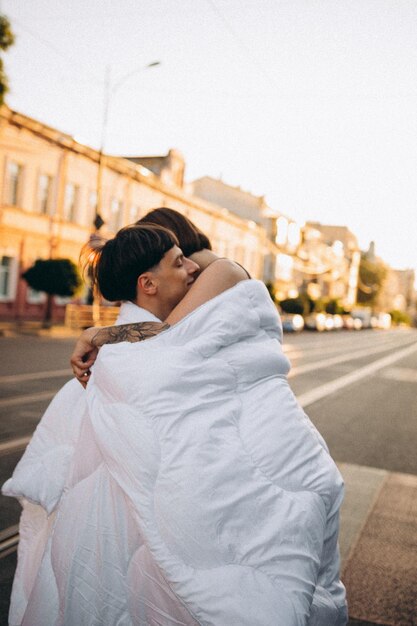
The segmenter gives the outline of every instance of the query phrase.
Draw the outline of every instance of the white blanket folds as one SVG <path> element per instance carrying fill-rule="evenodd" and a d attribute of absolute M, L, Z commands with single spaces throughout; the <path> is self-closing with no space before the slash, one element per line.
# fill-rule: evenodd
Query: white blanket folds
<path fill-rule="evenodd" d="M 282 351 L 279 319 L 263 283 L 247 280 L 204 305 L 170 330 L 143 343 L 106 346 L 101 350 L 87 392 L 88 409 L 82 416 L 77 443 L 74 447 L 62 496 L 48 471 L 42 493 L 26 495 L 53 512 L 43 553 L 38 555 L 36 577 L 22 625 L 153 626 L 343 626 L 347 621 L 344 589 L 339 579 L 338 514 L 343 495 L 343 481 L 322 439 L 295 400 L 286 378 L 290 364 Z M 7 491 L 13 496 L 13 480 Z"/>

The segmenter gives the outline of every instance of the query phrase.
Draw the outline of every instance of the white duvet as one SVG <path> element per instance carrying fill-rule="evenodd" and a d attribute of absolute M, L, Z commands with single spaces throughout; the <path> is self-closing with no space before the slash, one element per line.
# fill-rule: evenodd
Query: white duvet
<path fill-rule="evenodd" d="M 246 280 L 204 305 L 170 330 L 143 343 L 106 346 L 101 349 L 86 394 L 74 381 L 67 384 L 53 402 L 4 492 L 36 503 L 26 505 L 21 524 L 21 543 L 10 618 L 12 626 L 175 626 L 341 626 L 347 623 L 345 592 L 339 579 L 338 514 L 343 495 L 343 481 L 322 439 L 295 400 L 286 380 L 289 364 L 281 349 L 281 331 L 278 317 L 263 283 Z M 130 316 L 137 309 L 138 321 L 143 321 L 138 308 L 127 304 Z"/>

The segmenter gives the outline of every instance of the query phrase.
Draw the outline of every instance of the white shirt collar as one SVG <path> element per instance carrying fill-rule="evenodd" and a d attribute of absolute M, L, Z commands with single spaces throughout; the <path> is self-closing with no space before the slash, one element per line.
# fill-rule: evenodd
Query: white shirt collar
<path fill-rule="evenodd" d="M 147 321 L 158 322 L 162 321 L 149 311 L 143 308 L 136 305 L 129 301 L 130 302 L 123 302 L 120 308 L 120 311 L 117 319 L 115 323 L 116 325 L 132 323 L 145 322 Z"/>

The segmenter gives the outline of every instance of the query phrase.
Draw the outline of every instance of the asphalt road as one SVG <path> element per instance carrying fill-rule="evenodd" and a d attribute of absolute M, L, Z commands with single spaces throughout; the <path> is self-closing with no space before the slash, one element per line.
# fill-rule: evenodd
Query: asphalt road
<path fill-rule="evenodd" d="M 369 466 L 394 471 L 417 474 L 417 428 L 417 330 L 396 329 L 388 331 L 374 331 L 289 334 L 284 337 L 284 348 L 292 364 L 290 382 L 300 402 L 326 440 L 336 461 Z M 70 378 L 71 372 L 68 361 L 74 340 L 49 339 L 30 336 L 19 336 L 14 338 L 0 338 L 0 484 L 10 476 L 43 412 L 56 391 Z M 11 578 L 15 565 L 15 552 L 0 560 L 0 625 L 7 624 L 6 613 Z M 18 523 L 20 506 L 14 500 L 0 496 L 0 533 Z"/>
<path fill-rule="evenodd" d="M 292 365 L 290 376 L 291 385 L 300 402 L 326 441 L 336 461 L 357 464 L 406 473 L 417 474 L 417 427 L 417 331 L 401 329 L 389 331 L 363 331 L 354 333 L 322 334 L 305 334 L 286 337 L 285 346 Z"/>

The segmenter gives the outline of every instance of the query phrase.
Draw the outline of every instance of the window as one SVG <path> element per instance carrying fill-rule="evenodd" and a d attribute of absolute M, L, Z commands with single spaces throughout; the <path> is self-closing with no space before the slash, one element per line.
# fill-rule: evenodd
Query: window
<path fill-rule="evenodd" d="M 17 275 L 17 260 L 13 257 L 4 255 L 0 255 L 0 301 L 9 301 L 14 299 L 16 291 Z"/>
<path fill-rule="evenodd" d="M 56 304 L 61 306 L 65 306 L 70 303 L 74 300 L 74 296 L 61 296 L 55 295 L 54 298 L 54 300 Z"/>
<path fill-rule="evenodd" d="M 300 244 L 301 240 L 301 233 L 300 228 L 295 222 L 291 222 L 288 227 L 288 244 L 293 247 L 297 247 Z"/>
<path fill-rule="evenodd" d="M 275 241 L 277 245 L 284 245 L 287 243 L 288 231 L 288 221 L 285 217 L 281 216 L 276 220 L 276 227 L 277 229 Z"/>
<path fill-rule="evenodd" d="M 51 203 L 52 181 L 52 177 L 47 175 L 43 174 L 39 176 L 39 185 L 38 189 L 39 205 L 39 212 L 46 215 L 51 213 Z"/>
<path fill-rule="evenodd" d="M 35 290 L 28 286 L 26 293 L 26 301 L 30 304 L 42 304 L 46 301 L 47 295 L 45 292 Z"/>
<path fill-rule="evenodd" d="M 131 205 L 129 211 L 129 218 L 128 223 L 131 224 L 135 223 L 139 218 L 139 207 L 135 205 Z"/>
<path fill-rule="evenodd" d="M 64 212 L 63 216 L 64 220 L 69 221 L 75 221 L 77 208 L 78 199 L 79 191 L 79 187 L 71 183 L 68 183 L 65 188 Z"/>
<path fill-rule="evenodd" d="M 111 201 L 109 227 L 112 231 L 116 232 L 122 227 L 123 219 L 123 203 L 119 200 L 114 197 Z"/>
<path fill-rule="evenodd" d="M 294 260 L 291 256 L 284 254 L 278 254 L 276 258 L 276 271 L 275 269 L 276 277 L 280 280 L 286 281 L 288 282 L 292 280 L 293 276 L 293 270 Z"/>
<path fill-rule="evenodd" d="M 89 206 L 91 215 L 94 215 L 96 211 L 97 207 L 97 199 L 98 199 L 96 191 L 90 191 L 89 196 Z"/>
<path fill-rule="evenodd" d="M 15 162 L 9 162 L 7 170 L 8 178 L 7 194 L 6 203 L 13 206 L 18 206 L 20 200 L 22 183 L 23 169 L 22 165 Z"/>

